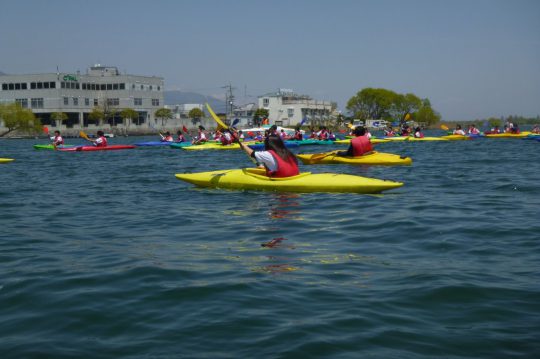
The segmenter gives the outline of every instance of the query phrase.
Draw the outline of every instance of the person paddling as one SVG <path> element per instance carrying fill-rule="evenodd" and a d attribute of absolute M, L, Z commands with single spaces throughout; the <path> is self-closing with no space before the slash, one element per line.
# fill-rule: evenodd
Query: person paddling
<path fill-rule="evenodd" d="M 239 139 L 235 136 L 235 140 L 239 143 L 240 147 L 251 157 L 263 165 L 266 170 L 266 175 L 269 177 L 288 177 L 295 176 L 299 174 L 298 162 L 296 156 L 288 150 L 280 136 L 274 133 L 270 133 L 264 140 L 265 150 L 261 151 L 255 151 L 237 140 Z"/>
<path fill-rule="evenodd" d="M 103 131 L 100 130 L 96 132 L 98 137 L 94 140 L 89 139 L 93 144 L 94 146 L 99 147 L 107 147 L 108 143 Z"/>
<path fill-rule="evenodd" d="M 414 137 L 417 138 L 423 138 L 424 136 L 425 135 L 421 132 L 421 128 L 420 127 L 416 127 L 414 134 Z"/>
<path fill-rule="evenodd" d="M 160 132 L 161 139 L 161 142 L 174 142 L 174 138 L 173 137 L 169 131 L 168 131 L 164 134 L 166 135 L 162 135 Z"/>
<path fill-rule="evenodd" d="M 370 141 L 366 136 L 366 132 L 365 127 L 359 126 L 354 129 L 353 133 L 356 137 L 350 141 L 350 145 L 347 151 L 340 151 L 336 152 L 336 156 L 340 156 L 357 157 L 362 156 L 369 153 L 373 151 L 373 148 Z"/>
<path fill-rule="evenodd" d="M 181 142 L 185 142 L 186 140 L 181 130 L 178 130 L 177 133 L 177 137 L 176 142 L 181 143 Z"/>
<path fill-rule="evenodd" d="M 453 135 L 459 135 L 464 136 L 466 135 L 464 130 L 462 128 L 460 124 L 457 124 L 455 130 L 453 131 Z"/>
<path fill-rule="evenodd" d="M 64 141 L 61 135 L 60 136 L 60 131 L 56 130 L 54 133 L 53 143 L 52 143 L 54 147 L 63 145 L 64 143 Z"/>

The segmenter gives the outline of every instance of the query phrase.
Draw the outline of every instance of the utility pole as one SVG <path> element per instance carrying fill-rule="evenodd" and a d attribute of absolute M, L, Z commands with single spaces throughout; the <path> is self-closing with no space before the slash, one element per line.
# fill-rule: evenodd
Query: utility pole
<path fill-rule="evenodd" d="M 233 91 L 234 87 L 229 83 L 229 85 L 224 86 L 221 88 L 227 89 L 226 94 L 225 92 L 226 98 L 226 110 L 227 116 L 230 120 L 233 116 L 234 104 L 234 99 Z"/>

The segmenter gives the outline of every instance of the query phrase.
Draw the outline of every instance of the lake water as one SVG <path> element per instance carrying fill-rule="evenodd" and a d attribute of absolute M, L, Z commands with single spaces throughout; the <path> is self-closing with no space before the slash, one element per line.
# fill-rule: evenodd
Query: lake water
<path fill-rule="evenodd" d="M 143 148 L 123 151 L 68 153 L 34 150 L 31 145 L 44 140 L 0 140 L 0 157 L 16 158 L 16 162 L 0 165 L 0 358 L 342 358 L 537 358 L 540 354 L 540 142 L 511 139 L 480 139 L 471 141 L 392 143 L 376 145 L 379 151 L 412 156 L 412 167 L 301 166 L 304 171 L 346 173 L 405 182 L 404 187 L 378 195 L 323 194 L 286 194 L 198 189 L 175 178 L 175 173 L 246 167 L 252 164 L 241 151 L 187 151 L 165 148 Z M 111 144 L 139 142 L 156 138 L 112 138 Z M 303 147 L 295 151 L 316 152 L 330 147 Z"/>

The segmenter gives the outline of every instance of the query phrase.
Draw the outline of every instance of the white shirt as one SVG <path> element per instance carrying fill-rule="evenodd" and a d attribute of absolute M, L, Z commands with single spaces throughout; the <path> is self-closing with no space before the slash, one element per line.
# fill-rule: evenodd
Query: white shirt
<path fill-rule="evenodd" d="M 276 161 L 270 152 L 266 151 L 255 151 L 254 154 L 255 158 L 258 162 L 263 164 L 267 167 L 269 171 L 276 171 L 277 169 L 277 163 Z"/>

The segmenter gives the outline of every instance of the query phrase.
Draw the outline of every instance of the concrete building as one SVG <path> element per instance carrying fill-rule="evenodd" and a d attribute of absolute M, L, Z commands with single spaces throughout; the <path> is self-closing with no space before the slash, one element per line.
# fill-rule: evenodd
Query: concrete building
<path fill-rule="evenodd" d="M 255 112 L 258 108 L 255 103 L 250 103 L 245 105 L 237 107 L 233 109 L 233 118 L 228 120 L 234 121 L 235 119 L 239 119 L 237 127 L 244 126 L 250 126 L 254 125 L 253 119 Z"/>
<path fill-rule="evenodd" d="M 169 108 L 172 112 L 175 119 L 188 119 L 189 117 L 189 112 L 195 108 L 199 109 L 204 112 L 204 105 L 202 104 L 178 104 L 174 105 L 165 105 L 165 108 Z"/>
<path fill-rule="evenodd" d="M 258 103 L 259 108 L 263 108 L 268 110 L 270 123 L 286 127 L 293 127 L 300 123 L 305 118 L 305 124 L 316 124 L 329 120 L 337 104 L 327 101 L 323 101 L 313 100 L 310 96 L 296 94 L 291 90 L 285 89 L 281 89 L 277 92 L 259 96 Z"/>
<path fill-rule="evenodd" d="M 151 127 L 156 124 L 155 111 L 164 106 L 164 82 L 162 77 L 121 74 L 116 67 L 102 66 L 98 64 L 89 68 L 85 74 L 75 73 L 51 73 L 16 75 L 0 75 L 0 103 L 15 102 L 20 103 L 22 107 L 31 109 L 44 125 L 49 125 L 54 128 L 64 129 L 99 128 L 106 130 L 118 129 L 122 132 L 130 128 L 145 127 Z M 131 120 L 123 120 L 118 113 L 99 124 L 89 118 L 90 111 L 97 107 L 104 111 L 118 112 L 126 108 L 131 108 L 138 112 L 139 117 Z M 62 112 L 68 114 L 68 119 L 61 124 L 55 122 L 50 116 L 55 112 Z"/>

